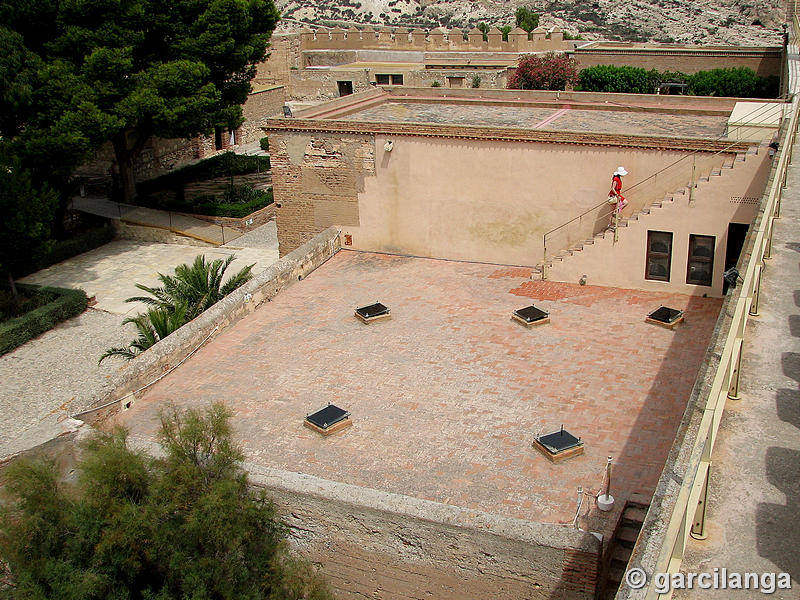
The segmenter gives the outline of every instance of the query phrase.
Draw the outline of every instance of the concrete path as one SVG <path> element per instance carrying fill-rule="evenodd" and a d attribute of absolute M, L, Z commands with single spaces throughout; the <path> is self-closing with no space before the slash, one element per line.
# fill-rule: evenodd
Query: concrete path
<path fill-rule="evenodd" d="M 107 360 L 98 366 L 98 360 L 105 350 L 111 347 L 123 346 L 135 336 L 133 326 L 122 326 L 121 315 L 90 309 L 82 314 L 59 325 L 0 358 L 0 458 L 43 442 L 60 432 L 60 425 L 66 417 L 87 408 L 89 399 L 103 391 L 113 373 L 122 365 L 121 361 Z"/>
<path fill-rule="evenodd" d="M 254 264 L 253 274 L 259 273 L 278 259 L 277 245 L 265 248 L 234 248 L 230 247 L 210 248 L 118 240 L 23 278 L 21 282 L 60 287 L 81 288 L 90 296 L 96 296 L 97 302 L 95 308 L 120 315 L 134 314 L 146 308 L 142 304 L 124 302 L 128 297 L 144 295 L 135 287 L 136 282 L 151 286 L 157 285 L 159 273 L 172 274 L 176 266 L 183 263 L 191 263 L 197 255 L 203 254 L 208 261 L 233 255 L 237 257 L 228 269 L 229 275 L 249 264 Z"/>
<path fill-rule="evenodd" d="M 279 258 L 273 222 L 250 232 L 250 243 L 261 247 L 243 248 L 225 247 L 215 248 L 123 241 L 115 241 L 24 278 L 22 282 L 84 289 L 89 296 L 96 296 L 97 304 L 81 315 L 65 322 L 0 358 L 0 458 L 45 441 L 69 425 L 68 416 L 87 408 L 89 400 L 103 391 L 110 377 L 123 363 L 111 358 L 98 366 L 99 357 L 110 347 L 123 346 L 135 336 L 133 326 L 122 326 L 123 319 L 145 309 L 144 304 L 124 302 L 126 298 L 143 293 L 134 284 L 156 285 L 158 272 L 172 274 L 176 265 L 192 262 L 198 254 L 204 254 L 208 260 L 237 255 L 228 272 L 232 274 L 247 264 L 255 263 L 254 273 L 260 272 Z"/>
<path fill-rule="evenodd" d="M 741 375 L 741 400 L 728 402 L 715 452 L 708 506 L 707 540 L 690 540 L 681 572 L 713 572 L 714 567 L 727 568 L 729 572 L 790 573 L 793 590 L 777 590 L 773 595 L 763 596 L 761 591 L 704 590 L 676 591 L 673 598 L 721 599 L 766 597 L 789 600 L 800 598 L 800 424 L 800 280 L 798 273 L 800 262 L 800 148 L 794 147 L 795 164 L 790 169 L 782 207 L 782 218 L 775 222 L 772 259 L 766 261 L 761 290 L 760 315 L 750 320 L 745 340 L 745 352 Z"/>
<path fill-rule="evenodd" d="M 194 217 L 180 213 L 158 210 L 115 202 L 103 197 L 78 197 L 73 198 L 70 208 L 111 219 L 120 220 L 127 223 L 164 229 L 216 245 L 221 245 L 232 241 L 242 235 L 238 229 L 216 225 Z"/>

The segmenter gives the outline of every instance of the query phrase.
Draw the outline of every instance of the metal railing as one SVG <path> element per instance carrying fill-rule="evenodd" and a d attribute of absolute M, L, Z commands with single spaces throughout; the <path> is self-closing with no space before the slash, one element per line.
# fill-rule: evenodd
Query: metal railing
<path fill-rule="evenodd" d="M 693 202 L 693 191 L 700 179 L 711 176 L 712 171 L 722 170 L 726 157 L 721 150 L 713 154 L 701 154 L 694 152 L 684 156 L 626 189 L 621 190 L 628 204 L 619 216 L 624 219 L 640 213 L 652 205 L 667 198 L 679 195 L 689 202 Z M 543 278 L 546 278 L 546 264 L 560 252 L 570 250 L 591 239 L 611 226 L 616 226 L 616 205 L 603 201 L 563 224 L 545 233 L 543 237 Z M 728 161 L 732 163 L 734 157 L 730 154 Z M 618 229 L 614 227 L 616 240 Z"/>
<path fill-rule="evenodd" d="M 680 569 L 689 535 L 701 539 L 705 537 L 705 519 L 706 499 L 713 452 L 727 399 L 737 399 L 739 395 L 739 375 L 746 327 L 749 317 L 758 315 L 761 278 L 765 260 L 771 257 L 773 221 L 780 216 L 782 193 L 786 184 L 787 168 L 791 162 L 798 124 L 799 101 L 794 97 L 791 106 L 790 118 L 763 208 L 748 239 L 741 263 L 742 279 L 737 295 L 728 299 L 720 320 L 716 349 L 720 349 L 718 363 L 704 383 L 698 382 L 697 406 L 702 412 L 697 429 L 684 437 L 682 454 L 687 457 L 680 468 L 666 469 L 659 483 L 659 489 L 670 490 L 677 481 L 680 487 L 664 499 L 657 510 L 648 514 L 642 531 L 651 531 L 650 537 L 637 544 L 630 562 L 632 566 L 648 566 L 651 573 L 676 573 Z M 617 598 L 656 600 L 670 595 L 659 594 L 652 579 L 648 585 L 639 591 L 622 586 Z M 800 33 L 800 26 L 795 16 L 793 26 L 796 43 Z"/>
<path fill-rule="evenodd" d="M 590 240 L 600 233 L 612 227 L 614 231 L 614 242 L 618 240 L 617 216 L 625 220 L 669 197 L 681 196 L 690 206 L 694 199 L 694 194 L 698 183 L 720 173 L 722 168 L 734 166 L 735 147 L 740 148 L 742 141 L 730 139 L 730 144 L 724 148 L 712 153 L 696 150 L 688 153 L 622 191 L 628 203 L 621 215 L 616 214 L 616 206 L 604 201 L 544 234 L 543 239 L 542 278 L 547 279 L 548 262 L 563 252 L 567 252 Z M 767 103 L 746 114 L 742 119 L 757 119 L 773 110 Z M 746 125 L 741 125 L 730 129 L 716 140 L 728 140 L 730 135 Z"/>

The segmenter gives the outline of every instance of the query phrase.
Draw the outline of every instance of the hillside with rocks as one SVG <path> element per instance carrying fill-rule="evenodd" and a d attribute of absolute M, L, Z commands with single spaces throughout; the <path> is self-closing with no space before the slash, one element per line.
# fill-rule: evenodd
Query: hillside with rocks
<path fill-rule="evenodd" d="M 786 6 L 785 0 L 607 0 L 586 1 L 566 0 L 536 0 L 532 1 L 506 0 L 276 0 L 283 14 L 282 29 L 292 29 L 305 24 L 319 26 L 395 26 L 430 29 L 437 27 L 469 30 L 482 23 L 492 26 L 514 25 L 514 12 L 518 6 L 528 6 L 542 15 L 540 25 L 547 28 L 557 25 L 569 33 L 590 40 L 597 39 L 668 42 L 698 44 L 779 45 Z"/>

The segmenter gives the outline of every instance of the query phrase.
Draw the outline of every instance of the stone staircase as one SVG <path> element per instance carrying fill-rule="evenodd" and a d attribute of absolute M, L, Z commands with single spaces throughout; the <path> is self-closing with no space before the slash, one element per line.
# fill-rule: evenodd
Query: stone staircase
<path fill-rule="evenodd" d="M 631 497 L 626 504 L 622 512 L 617 528 L 609 546 L 608 552 L 610 556 L 604 590 L 599 597 L 604 600 L 613 600 L 621 584 L 624 580 L 629 561 L 643 524 L 649 507 L 644 498 Z"/>
<path fill-rule="evenodd" d="M 586 238 L 548 257 L 546 263 L 541 262 L 533 268 L 533 278 L 541 277 L 545 265 L 548 271 L 555 265 L 588 248 L 601 244 L 603 240 L 613 240 L 615 232 L 612 222 L 613 218 L 613 208 L 609 208 L 609 226 L 591 237 Z M 660 200 L 654 201 L 621 217 L 618 223 L 619 230 L 618 235 L 623 235 L 624 229 L 645 218 L 654 211 L 678 204 L 681 199 L 688 203 L 690 197 L 688 185 L 677 189 Z M 737 164 L 744 163 L 748 155 L 756 155 L 759 151 L 759 147 L 751 145 L 746 152 L 738 153 L 733 157 L 727 159 L 720 167 L 711 169 L 710 173 L 698 177 L 695 183 L 695 188 L 712 182 L 714 178 L 724 176 L 725 172 L 736 168 Z M 760 147 L 765 151 L 767 143 L 763 142 Z"/>

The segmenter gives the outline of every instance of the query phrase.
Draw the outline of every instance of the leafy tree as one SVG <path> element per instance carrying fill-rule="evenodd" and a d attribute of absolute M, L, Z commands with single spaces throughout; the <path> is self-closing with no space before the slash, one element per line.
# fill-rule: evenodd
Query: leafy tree
<path fill-rule="evenodd" d="M 183 264 L 176 267 L 174 275 L 159 274 L 158 278 L 162 285 L 153 288 L 137 283 L 136 287 L 151 295 L 128 298 L 126 302 L 141 302 L 174 313 L 179 306 L 186 306 L 186 321 L 191 320 L 200 314 L 252 278 L 251 270 L 254 264 L 246 266 L 232 276 L 223 284 L 226 271 L 235 258 L 233 254 L 224 259 L 216 259 L 207 263 L 204 255 L 198 255 L 191 265 Z"/>
<path fill-rule="evenodd" d="M 737 68 L 722 68 L 698 72 L 688 77 L 688 90 L 690 95 L 737 97 L 754 97 L 759 85 L 759 79 L 753 70 L 745 67 Z"/>
<path fill-rule="evenodd" d="M 507 87 L 511 89 L 540 90 L 564 90 L 567 85 L 573 85 L 577 79 L 577 70 L 573 59 L 551 52 L 544 55 L 528 55 L 522 58 L 515 72 L 509 77 Z"/>
<path fill-rule="evenodd" d="M 583 91 L 615 93 L 652 93 L 654 89 L 647 71 L 643 68 L 627 66 L 599 65 L 581 70 L 579 77 L 579 89 Z"/>
<path fill-rule="evenodd" d="M 0 272 L 5 272 L 12 294 L 17 296 L 17 290 L 14 279 L 14 273 L 38 254 L 46 250 L 49 242 L 53 214 L 58 201 L 58 194 L 45 186 L 40 190 L 34 187 L 30 171 L 23 169 L 20 162 L 4 155 L 1 141 L 0 143 L 0 212 L 3 216 L 0 220 Z"/>
<path fill-rule="evenodd" d="M 174 410 L 162 414 L 159 438 L 166 454 L 160 460 L 130 449 L 125 429 L 97 435 L 84 445 L 76 484 L 63 483 L 53 462 L 18 461 L 8 469 L 8 489 L 14 501 L 4 508 L 0 525 L 0 556 L 7 565 L 10 586 L 0 588 L 0 597 L 17 600 L 46 598 L 100 600 L 110 598 L 153 600 L 215 599 L 328 600 L 332 597 L 325 584 L 307 563 L 288 555 L 285 527 L 277 520 L 272 505 L 263 492 L 253 492 L 240 465 L 242 453 L 232 440 L 229 411 L 219 403 L 203 410 L 180 413 Z"/>
<path fill-rule="evenodd" d="M 114 147 L 123 197 L 126 201 L 135 195 L 133 164 L 150 136 L 187 137 L 211 132 L 215 127 L 236 128 L 242 121 L 241 105 L 246 99 L 257 62 L 264 57 L 269 36 L 280 15 L 271 0 L 175 0 L 168 2 L 149 0 L 129 0 L 125 2 L 57 2 L 50 0 L 35 3 L 18 0 L 0 6 L 0 22 L 21 35 L 27 48 L 42 57 L 41 79 L 44 83 L 35 95 L 35 111 L 26 128 L 29 156 L 35 156 L 37 147 L 47 149 L 48 134 L 59 134 L 60 148 L 69 141 L 84 153 L 109 139 Z"/>
<path fill-rule="evenodd" d="M 512 30 L 512 26 L 508 25 L 506 25 L 502 27 L 501 26 L 500 30 L 502 34 L 502 40 L 505 41 L 509 41 L 509 34 Z"/>
<path fill-rule="evenodd" d="M 483 37 L 483 41 L 488 41 L 488 33 L 490 29 L 490 27 L 484 22 L 480 22 L 477 26 L 477 27 L 481 32 Z"/>
<path fill-rule="evenodd" d="M 533 11 L 533 9 L 528 7 L 518 7 L 515 13 L 516 26 L 519 27 L 529 33 L 539 26 L 540 14 Z"/>

